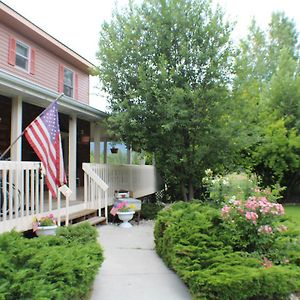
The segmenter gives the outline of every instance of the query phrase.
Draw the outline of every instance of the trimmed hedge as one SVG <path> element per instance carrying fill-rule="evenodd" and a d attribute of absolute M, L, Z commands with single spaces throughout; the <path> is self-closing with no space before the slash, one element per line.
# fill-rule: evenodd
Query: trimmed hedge
<path fill-rule="evenodd" d="M 174 269 L 187 285 L 195 299 L 230 299 L 234 300 L 245 299 L 285 299 L 289 294 L 300 290 L 300 268 L 295 257 L 287 265 L 276 265 L 269 268 L 263 267 L 261 259 L 254 253 L 240 252 L 233 251 L 232 247 L 226 243 L 228 239 L 226 229 L 222 225 L 222 221 L 219 210 L 195 202 L 191 203 L 177 202 L 168 209 L 160 211 L 155 226 L 154 233 L 157 252 L 170 268 Z M 291 244 L 291 252 L 295 253 L 300 250 L 299 241 Z M 288 248 L 285 242 L 284 247 Z M 279 248 L 279 252 L 284 250 Z M 278 247 L 282 246 L 279 242 Z"/>
<path fill-rule="evenodd" d="M 36 299 L 40 300 L 47 299 L 86 299 L 94 279 L 103 260 L 102 250 L 96 239 L 97 234 L 96 229 L 86 223 L 75 227 L 59 228 L 58 232 L 56 236 L 43 236 L 31 239 L 26 239 L 16 232 L 7 233 L 0 235 L 0 299 Z"/>

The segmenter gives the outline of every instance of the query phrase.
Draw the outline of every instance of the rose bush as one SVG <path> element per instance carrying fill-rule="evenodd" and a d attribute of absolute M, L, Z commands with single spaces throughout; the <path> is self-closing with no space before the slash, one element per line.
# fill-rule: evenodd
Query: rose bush
<path fill-rule="evenodd" d="M 256 252 L 261 255 L 265 255 L 270 251 L 271 251 L 277 235 L 287 230 L 286 226 L 282 224 L 279 225 L 280 218 L 284 213 L 284 209 L 282 205 L 278 203 L 271 202 L 265 197 L 252 196 L 246 200 L 229 200 L 227 204 L 221 209 L 221 215 L 224 221 L 223 225 L 227 232 L 228 242 L 235 250 L 239 251 L 241 250 L 249 252 Z"/>

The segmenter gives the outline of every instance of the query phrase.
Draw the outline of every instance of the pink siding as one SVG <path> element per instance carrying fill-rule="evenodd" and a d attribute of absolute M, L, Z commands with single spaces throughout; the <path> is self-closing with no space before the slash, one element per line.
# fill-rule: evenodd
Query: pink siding
<path fill-rule="evenodd" d="M 0 68 L 13 74 L 57 92 L 58 90 L 58 85 L 59 65 L 61 64 L 78 74 L 78 101 L 89 104 L 89 75 L 74 67 L 60 58 L 33 42 L 0 23 Z M 35 74 L 33 75 L 22 70 L 12 65 L 8 64 L 9 47 L 9 37 L 12 36 L 31 47 L 35 48 Z"/>

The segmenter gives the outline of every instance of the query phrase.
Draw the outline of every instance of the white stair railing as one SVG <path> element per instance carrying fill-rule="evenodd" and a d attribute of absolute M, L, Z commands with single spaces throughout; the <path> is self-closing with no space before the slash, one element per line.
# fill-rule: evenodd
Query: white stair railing
<path fill-rule="evenodd" d="M 108 219 L 108 190 L 109 186 L 97 175 L 88 163 L 83 163 L 82 168 L 84 172 L 84 203 L 86 208 L 91 209 L 98 209 L 98 216 L 101 217 L 101 211 L 104 207 L 104 216 L 107 223 Z"/>

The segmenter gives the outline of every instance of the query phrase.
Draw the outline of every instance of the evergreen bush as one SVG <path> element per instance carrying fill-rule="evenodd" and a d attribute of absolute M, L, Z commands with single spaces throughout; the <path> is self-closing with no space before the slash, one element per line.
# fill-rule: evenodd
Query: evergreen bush
<path fill-rule="evenodd" d="M 43 236 L 31 239 L 27 239 L 21 236 L 21 234 L 14 232 L 7 233 L 0 235 L 0 299 L 36 299 L 40 300 L 47 299 L 86 299 L 93 281 L 103 260 L 102 250 L 96 239 L 96 229 L 89 225 L 85 224 L 74 227 L 68 227 L 60 229 L 57 236 Z"/>
<path fill-rule="evenodd" d="M 298 235 L 294 234 L 289 235 L 289 231 L 285 232 L 274 241 L 274 251 L 278 255 L 285 256 L 286 260 L 275 261 L 271 263 L 269 259 L 256 252 L 236 251 L 233 246 L 228 240 L 234 238 L 232 234 L 224 224 L 220 210 L 212 207 L 195 202 L 189 203 L 178 202 L 159 213 L 155 226 L 154 233 L 157 252 L 164 260 L 170 268 L 174 269 L 187 285 L 195 299 L 230 299 L 234 300 L 245 299 L 285 299 L 289 294 L 300 290 L 300 286 L 299 247 Z"/>

